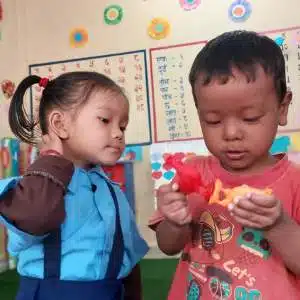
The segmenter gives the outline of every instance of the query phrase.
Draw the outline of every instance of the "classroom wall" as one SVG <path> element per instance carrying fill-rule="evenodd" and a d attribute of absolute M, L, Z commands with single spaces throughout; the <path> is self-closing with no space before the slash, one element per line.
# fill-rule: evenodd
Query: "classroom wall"
<path fill-rule="evenodd" d="M 24 76 L 26 68 L 25 52 L 24 51 L 26 48 L 22 36 L 23 36 L 20 22 L 21 14 L 18 9 L 17 0 L 9 0 L 7 1 L 1 1 L 3 12 L 3 18 L 0 22 L 0 83 L 4 80 L 10 80 L 14 82 L 18 81 Z M 0 137 L 11 135 L 7 121 L 7 112 L 9 104 L 9 100 L 5 98 L 1 90 L 0 93 Z"/>
<path fill-rule="evenodd" d="M 252 1 L 252 15 L 245 23 L 235 23 L 229 20 L 227 10 L 233 0 L 202 0 L 200 5 L 197 9 L 188 12 L 181 9 L 177 0 L 121 0 L 117 1 L 81 0 L 39 0 L 4 0 L 4 19 L 1 26 L 2 36 L 0 43 L 0 79 L 8 78 L 17 81 L 28 73 L 28 65 L 38 63 L 99 55 L 157 47 L 207 40 L 224 31 L 241 28 L 259 31 L 264 31 L 300 25 L 298 8 L 300 3 L 296 0 L 276 1 L 269 0 L 259 1 Z M 135 163 L 135 180 L 138 223 L 145 237 L 151 245 L 155 245 L 153 233 L 146 228 L 147 221 L 154 209 L 149 151 L 149 146 L 144 146 L 143 151 L 143 161 Z M 147 26 L 152 17 L 163 17 L 168 19 L 171 25 L 171 33 L 166 39 L 160 40 L 151 39 L 147 34 Z M 124 8 L 124 18 L 120 25 L 108 26 L 103 23 L 103 10 L 109 4 L 119 3 Z M 89 33 L 89 41 L 84 48 L 71 48 L 69 42 L 69 32 L 75 27 L 85 27 Z M 2 109 L 0 124 L 0 137 L 10 133 Z M 150 105 L 152 97 L 150 88 Z"/>

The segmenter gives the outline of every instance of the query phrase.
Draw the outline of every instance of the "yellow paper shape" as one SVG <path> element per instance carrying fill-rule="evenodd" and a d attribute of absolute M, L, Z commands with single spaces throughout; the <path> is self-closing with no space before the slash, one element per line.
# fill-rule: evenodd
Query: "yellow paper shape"
<path fill-rule="evenodd" d="M 293 133 L 290 135 L 291 145 L 291 150 L 294 151 L 300 151 L 300 133 Z"/>

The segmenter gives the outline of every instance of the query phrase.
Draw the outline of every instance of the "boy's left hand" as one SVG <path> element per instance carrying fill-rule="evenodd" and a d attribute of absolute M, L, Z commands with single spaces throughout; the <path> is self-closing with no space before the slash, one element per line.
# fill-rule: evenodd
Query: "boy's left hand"
<path fill-rule="evenodd" d="M 250 193 L 245 196 L 235 198 L 234 203 L 229 205 L 228 208 L 231 213 L 238 223 L 239 223 L 243 226 L 248 227 L 263 229 L 268 229 L 279 223 L 282 218 L 283 213 L 282 208 L 281 202 L 272 195 L 257 194 L 253 193 Z"/>

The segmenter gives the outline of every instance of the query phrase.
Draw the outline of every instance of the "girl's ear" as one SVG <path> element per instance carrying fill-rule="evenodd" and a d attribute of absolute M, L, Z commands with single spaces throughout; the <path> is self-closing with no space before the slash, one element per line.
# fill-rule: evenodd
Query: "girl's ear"
<path fill-rule="evenodd" d="M 49 122 L 48 124 L 49 132 L 50 130 L 53 132 L 57 135 L 60 139 L 65 140 L 69 138 L 69 132 L 68 119 L 65 113 L 59 110 L 54 110 L 49 114 L 48 121 Z"/>

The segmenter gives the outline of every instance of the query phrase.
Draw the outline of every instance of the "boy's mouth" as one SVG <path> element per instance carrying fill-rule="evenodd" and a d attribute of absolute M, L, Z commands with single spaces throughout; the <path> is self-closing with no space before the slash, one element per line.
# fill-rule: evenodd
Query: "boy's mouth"
<path fill-rule="evenodd" d="M 226 157 L 231 160 L 240 160 L 245 156 L 246 152 L 244 151 L 229 150 L 225 152 Z"/>

